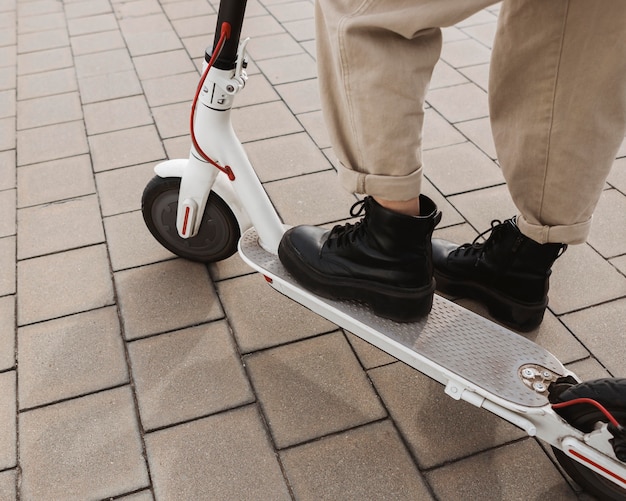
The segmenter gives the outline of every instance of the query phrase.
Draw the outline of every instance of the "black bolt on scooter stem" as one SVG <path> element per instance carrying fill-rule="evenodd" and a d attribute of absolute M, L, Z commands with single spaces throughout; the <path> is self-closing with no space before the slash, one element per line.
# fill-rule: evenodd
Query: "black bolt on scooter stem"
<path fill-rule="evenodd" d="M 208 63 L 220 37 L 222 24 L 227 22 L 231 27 L 230 36 L 224 45 L 219 56 L 215 61 L 213 66 L 219 69 L 226 70 L 233 69 L 236 65 L 238 48 L 246 6 L 247 0 L 222 0 L 220 3 L 214 38 L 213 47 L 207 50 L 205 54 L 205 59 Z"/>

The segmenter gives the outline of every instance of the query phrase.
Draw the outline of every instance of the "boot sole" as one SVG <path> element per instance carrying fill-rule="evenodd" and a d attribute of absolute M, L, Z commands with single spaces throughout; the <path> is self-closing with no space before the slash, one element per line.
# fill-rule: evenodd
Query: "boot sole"
<path fill-rule="evenodd" d="M 438 290 L 446 294 L 474 299 L 480 302 L 486 306 L 490 315 L 495 319 L 507 326 L 521 332 L 528 332 L 538 327 L 542 322 L 547 305 L 547 301 L 540 303 L 526 303 L 517 301 L 498 292 L 494 291 L 474 282 L 456 280 L 435 270 L 434 274 Z"/>
<path fill-rule="evenodd" d="M 373 311 L 378 316 L 402 323 L 413 322 L 420 320 L 429 313 L 432 307 L 435 284 L 434 278 L 429 285 L 418 288 L 399 288 L 380 283 L 344 277 L 328 277 L 309 267 L 292 254 L 292 250 L 288 247 L 280 245 L 279 250 L 279 257 L 281 262 L 297 281 L 308 290 L 322 297 L 337 300 L 354 300 L 367 304 Z"/>

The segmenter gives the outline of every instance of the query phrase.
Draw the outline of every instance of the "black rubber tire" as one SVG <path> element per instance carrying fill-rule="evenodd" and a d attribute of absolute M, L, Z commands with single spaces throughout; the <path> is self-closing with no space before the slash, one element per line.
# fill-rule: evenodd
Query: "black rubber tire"
<path fill-rule="evenodd" d="M 591 398 L 602 404 L 617 420 L 621 424 L 626 423 L 626 379 L 604 378 L 574 385 L 569 388 L 559 395 L 557 401 L 564 402 L 578 398 Z M 559 463 L 571 478 L 587 492 L 602 501 L 626 501 L 626 490 L 621 488 L 616 484 L 587 468 L 558 449 L 553 447 L 554 453 Z M 570 425 L 584 432 L 592 432 L 597 421 L 608 422 L 607 418 L 595 406 L 588 404 L 578 404 L 556 410 Z"/>
<path fill-rule="evenodd" d="M 203 216 L 200 229 L 197 235 L 188 239 L 181 238 L 176 229 L 176 216 L 180 183 L 180 178 L 155 176 L 147 185 L 142 196 L 142 214 L 147 227 L 158 242 L 171 252 L 183 258 L 193 261 L 205 263 L 215 262 L 228 258 L 237 251 L 237 244 L 240 237 L 240 229 L 236 218 L 232 211 L 220 196 L 211 191 Z"/>

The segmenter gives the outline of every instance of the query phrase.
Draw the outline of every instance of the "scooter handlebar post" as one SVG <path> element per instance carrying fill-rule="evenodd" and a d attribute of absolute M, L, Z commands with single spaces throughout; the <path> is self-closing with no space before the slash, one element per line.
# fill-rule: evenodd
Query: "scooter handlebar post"
<path fill-rule="evenodd" d="M 221 34 L 222 24 L 227 22 L 230 26 L 230 36 L 224 45 L 219 56 L 214 63 L 214 67 L 224 70 L 230 70 L 236 67 L 238 49 L 247 0 L 221 0 L 219 8 L 214 40 L 211 52 L 211 54 L 208 49 L 205 58 L 208 62 L 211 56 L 212 51 L 215 50 Z"/>

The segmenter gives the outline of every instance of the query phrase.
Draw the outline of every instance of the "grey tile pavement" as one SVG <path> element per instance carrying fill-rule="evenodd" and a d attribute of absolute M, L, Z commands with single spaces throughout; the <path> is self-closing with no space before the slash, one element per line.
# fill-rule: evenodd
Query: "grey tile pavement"
<path fill-rule="evenodd" d="M 187 262 L 164 250 L 149 234 L 141 218 L 141 194 L 158 160 L 188 156 L 188 111 L 206 46 L 212 42 L 218 0 L 0 0 L 0 239 L 0 500 L 214 500 L 342 499 L 447 500 L 590 499 L 563 474 L 544 445 L 484 411 L 448 398 L 438 384 L 272 290 L 236 256 L 208 266 Z M 327 225 L 346 218 L 353 196 L 340 190 L 335 182 L 334 157 L 321 115 L 316 79 L 313 0 L 249 0 L 243 36 L 251 36 L 248 86 L 236 100 L 232 123 L 284 221 Z M 495 218 L 507 218 L 513 211 L 497 162 L 488 122 L 486 84 L 498 6 L 444 30 L 443 56 L 433 75 L 424 131 L 425 190 L 445 212 L 437 235 L 469 241 Z M 569 250 L 555 265 L 549 311 L 541 328 L 526 335 L 553 352 L 584 379 L 607 375 L 625 376 L 623 330 L 626 304 L 626 141 L 622 146 L 600 202 L 589 243 Z M 484 315 L 480 306 L 464 300 L 463 305 Z"/>

